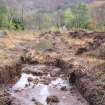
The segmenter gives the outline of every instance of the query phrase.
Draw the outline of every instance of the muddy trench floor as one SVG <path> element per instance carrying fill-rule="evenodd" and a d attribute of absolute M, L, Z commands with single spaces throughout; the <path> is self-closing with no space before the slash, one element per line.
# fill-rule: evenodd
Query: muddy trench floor
<path fill-rule="evenodd" d="M 103 94 L 99 91 L 104 89 L 103 85 L 103 81 L 98 81 L 100 83 L 102 83 L 102 86 L 99 84 L 98 88 L 97 86 L 97 74 L 102 75 L 102 79 L 104 79 L 105 81 L 103 67 L 104 69 L 105 60 L 99 58 L 94 56 L 96 50 L 101 44 L 105 43 L 105 33 L 94 33 L 96 32 L 90 33 L 84 32 L 80 33 L 76 32 L 61 33 L 57 33 L 51 32 L 53 33 L 46 32 L 48 33 L 39 34 L 39 33 L 35 35 L 28 33 L 25 36 L 23 33 L 18 35 L 19 34 L 12 34 L 14 35 L 10 37 L 14 40 L 12 41 L 11 42 L 10 38 L 1 38 L 0 41 L 0 61 L 1 65 L 0 72 L 0 76 L 1 82 L 12 77 L 12 79 L 15 78 L 13 83 L 7 86 L 6 91 L 7 92 L 2 95 L 2 90 L 1 86 L 0 89 L 0 100 L 1 98 L 9 95 L 10 102 L 6 101 L 7 105 L 89 105 L 88 103 L 89 102 L 93 103 L 91 105 L 104 105 L 104 102 L 101 101 L 104 100 Z M 23 62 L 25 57 L 29 59 L 20 65 L 22 65 L 21 71 L 20 78 L 16 77 L 15 74 L 17 75 L 18 70 L 14 70 L 17 68 L 15 67 L 9 66 L 9 70 L 7 64 L 12 64 L 10 63 L 16 61 L 16 62 L 20 61 L 20 57 L 22 56 L 23 58 Z M 71 73 L 72 71 L 76 73 L 78 78 L 77 77 L 76 87 L 73 85 L 69 83 L 69 79 L 68 78 L 65 74 L 70 72 Z M 61 68 L 54 66 L 49 66 L 45 64 L 47 63 L 51 63 L 52 65 L 56 63 L 55 58 L 58 60 L 59 59 L 64 62 L 59 65 L 62 66 Z M 72 69 L 68 66 L 72 64 L 73 64 L 74 69 L 73 67 Z M 85 99 L 81 96 L 83 96 L 89 101 L 87 102 Z M 81 74 L 86 74 L 86 75 L 82 77 Z M 34 64 L 37 63 L 33 61 L 38 61 L 38 64 Z M 0 104 L 1 105 L 5 105 L 5 101 L 4 100 L 4 104 Z M 64 66 L 65 70 L 61 69 Z M 4 67 L 1 66 L 6 65 L 6 68 Z M 102 70 L 101 70 L 100 66 L 102 66 Z M 7 62 L 2 62 L 4 61 L 9 61 Z M 28 63 L 31 61 L 31 64 Z M 52 58 L 54 58 L 54 62 L 53 60 Z M 100 78 L 99 76 L 99 80 L 101 80 Z M 99 88 L 100 87 L 102 87 L 102 89 Z M 102 97 L 98 96 L 102 95 Z M 97 102 L 101 102 L 100 104 Z M 97 70 L 95 68 L 96 66 Z M 79 92 L 80 90 L 81 94 Z M 79 35 L 80 37 L 77 36 Z M 79 74 L 78 72 L 79 69 Z M 78 89 L 75 88 L 77 87 Z M 101 92 L 104 93 L 103 91 Z"/>
<path fill-rule="evenodd" d="M 75 86 L 70 85 L 68 80 L 66 76 L 64 74 L 62 70 L 62 69 L 59 68 L 54 66 L 40 65 L 42 64 L 35 65 L 31 65 L 25 64 L 23 68 L 22 69 L 21 76 L 17 81 L 12 87 L 8 89 L 8 93 L 10 94 L 11 100 L 11 105 L 88 105 L 88 103 L 86 101 L 80 94 L 75 87 Z"/>

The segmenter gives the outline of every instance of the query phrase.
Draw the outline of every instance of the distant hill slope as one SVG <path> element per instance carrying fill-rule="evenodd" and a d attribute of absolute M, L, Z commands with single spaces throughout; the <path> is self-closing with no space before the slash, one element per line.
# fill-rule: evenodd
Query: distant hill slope
<path fill-rule="evenodd" d="M 90 4 L 91 12 L 93 17 L 96 21 L 96 22 L 100 24 L 101 22 L 101 24 L 105 24 L 105 0 L 98 0 L 94 1 L 94 2 Z"/>
<path fill-rule="evenodd" d="M 70 6 L 79 4 L 81 2 L 90 2 L 94 0 L 0 0 L 0 2 L 3 1 L 4 2 L 6 6 L 13 8 L 18 8 L 16 9 L 23 8 L 27 10 L 28 9 L 36 9 L 48 11 L 55 11 L 56 9 L 69 7 Z"/>
<path fill-rule="evenodd" d="M 92 8 L 94 8 L 101 7 L 104 3 L 105 5 L 105 0 L 96 0 L 90 4 Z"/>

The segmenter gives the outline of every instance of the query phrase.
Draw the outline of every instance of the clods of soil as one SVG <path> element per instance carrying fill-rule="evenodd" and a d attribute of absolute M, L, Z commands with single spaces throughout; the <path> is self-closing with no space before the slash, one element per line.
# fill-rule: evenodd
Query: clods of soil
<path fill-rule="evenodd" d="M 88 105 L 88 103 L 86 101 L 79 93 L 74 87 L 69 85 L 68 80 L 61 78 L 63 73 L 61 69 L 53 66 L 39 65 L 27 65 L 23 68 L 24 72 L 22 72 L 20 79 L 14 85 L 10 90 L 11 98 L 12 96 L 12 101 L 11 105 L 56 105 Z M 33 75 L 33 72 L 27 73 L 27 70 L 25 73 L 25 68 L 26 70 L 28 66 L 28 70 L 33 71 L 32 70 L 36 72 L 36 70 L 44 73 L 41 74 L 43 75 Z M 58 74 L 53 77 L 51 74 L 52 70 L 53 71 L 55 70 Z M 58 72 L 59 70 L 60 72 L 60 73 Z"/>

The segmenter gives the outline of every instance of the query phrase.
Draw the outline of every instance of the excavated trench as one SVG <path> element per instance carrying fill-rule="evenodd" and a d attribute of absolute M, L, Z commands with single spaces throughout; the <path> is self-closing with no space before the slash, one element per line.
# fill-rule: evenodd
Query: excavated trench
<path fill-rule="evenodd" d="M 61 59 L 57 59 L 59 58 L 50 61 L 46 61 L 46 59 L 42 60 L 43 56 L 41 59 L 39 56 L 34 59 L 34 57 L 24 58 L 24 56 L 22 56 L 20 61 L 19 62 L 12 65 L 1 67 L 0 74 L 0 84 L 4 84 L 5 83 L 7 88 L 5 93 L 5 91 L 4 90 L 4 94 L 0 94 L 0 105 L 89 105 L 87 101 L 83 98 L 79 92 L 80 91 L 85 98 L 88 99 L 86 98 L 90 95 L 84 95 L 85 92 L 81 92 L 82 88 L 83 88 L 84 84 L 82 85 L 78 78 L 81 78 L 82 74 L 83 73 L 79 73 L 78 74 L 78 69 L 81 72 L 81 69 L 79 68 L 73 68 L 72 67 L 73 62 L 69 61 L 66 62 Z M 55 41 L 56 44 L 55 48 L 58 52 L 56 53 L 62 52 L 65 48 L 65 57 L 67 52 L 67 54 L 68 54 L 68 46 L 64 46 L 66 45 L 61 43 L 63 42 L 61 41 L 58 36 Z M 69 54 L 73 55 L 71 51 L 69 48 Z M 73 83 L 75 83 L 77 86 L 78 87 L 76 88 Z M 1 103 L 1 97 L 3 97 L 3 101 Z M 37 55 L 33 54 L 33 50 L 32 53 L 35 57 Z M 63 46 L 59 48 L 59 45 Z M 67 58 L 70 56 L 70 55 L 67 55 Z M 70 70 L 70 75 L 68 75 L 69 73 Z M 78 88 L 80 90 L 78 91 L 77 89 Z M 75 70 L 76 72 L 76 73 L 74 72 Z M 7 84 L 9 83 L 10 85 Z"/>
<path fill-rule="evenodd" d="M 6 91 L 6 92 L 8 95 L 9 99 L 5 100 L 7 101 L 6 104 L 7 105 L 89 105 L 87 101 L 83 98 L 76 88 L 76 87 L 71 84 L 70 85 L 69 76 L 68 78 L 64 70 L 65 67 L 62 66 L 65 64 L 61 64 L 64 62 L 58 62 L 60 63 L 56 65 L 42 64 L 30 64 L 28 63 L 22 64 L 20 69 L 17 69 L 22 72 L 19 72 L 17 81 L 13 82 L 10 86 Z M 5 103 L 3 104 L 0 105 L 5 105 Z M 72 79 L 72 76 L 71 77 Z M 73 77 L 74 79 L 74 76 Z"/>

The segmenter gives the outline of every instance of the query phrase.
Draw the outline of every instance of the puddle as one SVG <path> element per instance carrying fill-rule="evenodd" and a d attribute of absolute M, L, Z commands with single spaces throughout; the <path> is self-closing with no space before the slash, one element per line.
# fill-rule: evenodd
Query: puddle
<path fill-rule="evenodd" d="M 13 87 L 12 90 L 19 90 L 24 89 L 26 84 L 28 84 L 28 78 L 30 77 L 34 79 L 37 78 L 31 74 L 22 73 L 21 76 L 21 77 Z"/>
<path fill-rule="evenodd" d="M 70 87 L 67 81 L 68 80 L 64 80 L 61 78 L 57 78 L 56 80 L 52 81 L 51 82 L 50 86 L 54 86 L 59 89 L 62 87 L 66 86 L 66 88 L 70 89 Z"/>
<path fill-rule="evenodd" d="M 13 87 L 12 86 L 11 93 L 12 101 L 12 105 L 36 105 L 32 100 L 34 99 L 41 103 L 43 104 L 41 105 L 48 105 L 46 101 L 47 97 L 50 96 L 57 96 L 59 100 L 59 102 L 54 104 L 50 104 L 53 105 L 88 105 L 88 104 L 82 97 L 79 93 L 78 91 L 68 84 L 67 80 L 64 80 L 59 76 L 54 79 L 51 80 L 48 85 L 46 85 L 42 82 L 39 81 L 44 77 L 45 80 L 50 77 L 51 77 L 49 72 L 47 76 L 44 76 L 44 73 L 43 76 L 34 76 L 31 74 L 23 73 L 22 72 L 21 77 Z M 38 79 L 39 79 L 38 85 L 37 83 L 34 87 L 34 84 L 32 80 L 30 83 L 28 81 L 29 76 L 30 77 L 34 80 L 37 78 Z M 60 89 L 63 87 L 65 87 L 68 89 L 65 91 Z M 39 66 L 35 66 L 38 68 L 36 69 L 40 69 L 42 68 L 39 68 L 43 66 L 37 67 Z M 26 84 L 29 84 L 31 85 L 28 85 L 26 88 Z M 51 71 L 54 69 L 50 70 Z M 35 67 L 34 68 L 35 70 Z"/>

